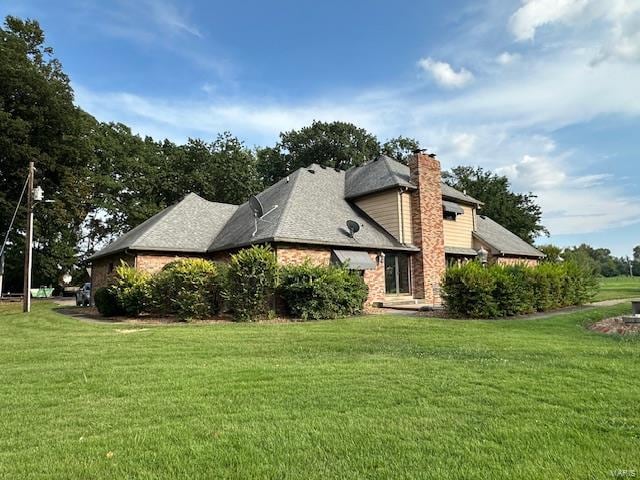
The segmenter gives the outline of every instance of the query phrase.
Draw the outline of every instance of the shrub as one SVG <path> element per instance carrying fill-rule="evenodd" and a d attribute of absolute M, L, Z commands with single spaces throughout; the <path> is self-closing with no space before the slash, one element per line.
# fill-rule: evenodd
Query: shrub
<path fill-rule="evenodd" d="M 148 311 L 151 304 L 151 275 L 146 272 L 141 271 L 129 266 L 123 262 L 116 268 L 114 278 L 112 284 L 109 289 L 115 297 L 118 305 L 125 314 L 131 316 L 137 316 L 142 313 Z"/>
<path fill-rule="evenodd" d="M 161 271 L 153 277 L 151 284 L 154 310 L 163 313 L 174 313 L 181 319 L 206 318 L 219 312 L 220 298 L 219 280 L 216 265 L 210 261 L 198 258 L 192 258 L 175 261 L 166 265 Z"/>
<path fill-rule="evenodd" d="M 496 284 L 492 269 L 485 268 L 477 262 L 470 262 L 464 265 L 455 266 L 447 270 L 442 287 L 443 294 L 449 312 L 455 315 L 477 318 L 490 318 L 498 315 L 498 308 L 496 300 L 493 296 Z"/>
<path fill-rule="evenodd" d="M 278 279 L 278 268 L 275 255 L 269 247 L 259 246 L 255 246 L 242 250 L 232 256 L 229 264 L 224 293 L 224 297 L 228 302 L 236 321 L 253 321 L 274 313 L 273 304 L 275 291 Z"/>
<path fill-rule="evenodd" d="M 368 293 L 368 289 L 362 277 L 358 274 L 342 267 L 328 266 L 316 266 L 306 262 L 301 265 L 284 267 L 281 272 L 280 285 L 279 291 L 286 305 L 288 312 L 295 317 L 305 319 L 324 319 L 357 314 L 361 312 Z"/>
<path fill-rule="evenodd" d="M 592 299 L 597 289 L 597 279 L 593 270 L 571 262 L 566 262 L 561 264 L 543 263 L 536 267 L 495 265 L 485 268 L 475 261 L 465 265 L 451 268 L 446 272 L 443 284 L 443 292 L 446 305 L 452 314 L 476 318 L 487 318 L 518 315 L 538 311 L 545 311 L 556 308 L 582 304 Z"/>
<path fill-rule="evenodd" d="M 102 287 L 97 289 L 94 295 L 94 302 L 100 314 L 108 317 L 112 316 L 123 315 L 124 312 L 118 303 L 118 301 L 114 291 L 108 287 Z"/>

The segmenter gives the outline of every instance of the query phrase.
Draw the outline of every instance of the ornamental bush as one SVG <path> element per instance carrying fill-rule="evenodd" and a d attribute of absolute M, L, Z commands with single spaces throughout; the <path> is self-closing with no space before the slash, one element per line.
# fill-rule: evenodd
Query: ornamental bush
<path fill-rule="evenodd" d="M 116 269 L 112 284 L 108 288 L 116 299 L 118 307 L 128 316 L 137 316 L 144 312 L 148 311 L 151 305 L 152 292 L 151 285 L 151 275 L 145 272 L 133 268 L 123 262 Z"/>
<path fill-rule="evenodd" d="M 109 317 L 114 316 L 122 315 L 125 313 L 118 303 L 117 297 L 114 291 L 108 287 L 102 287 L 97 289 L 94 295 L 94 302 L 96 307 L 101 315 Z"/>
<path fill-rule="evenodd" d="M 281 272 L 279 292 L 286 306 L 288 313 L 295 317 L 303 319 L 329 319 L 361 313 L 368 294 L 368 289 L 361 275 L 343 267 L 331 266 L 316 266 L 307 261 L 301 265 L 284 266 Z"/>
<path fill-rule="evenodd" d="M 160 313 L 169 313 L 174 314 L 183 320 L 195 318 L 200 319 L 206 318 L 218 313 L 220 309 L 220 281 L 216 265 L 210 261 L 198 258 L 192 258 L 178 260 L 165 265 L 163 269 L 153 277 L 151 283 L 153 303 L 153 309 Z"/>
<path fill-rule="evenodd" d="M 224 291 L 224 297 L 232 311 L 235 321 L 254 321 L 275 314 L 275 293 L 278 282 L 278 267 L 275 254 L 269 246 L 255 246 L 242 250 L 232 256 L 228 268 Z"/>
<path fill-rule="evenodd" d="M 463 265 L 453 267 L 447 270 L 442 287 L 444 300 L 450 313 L 458 316 L 476 318 L 490 318 L 519 315 L 586 303 L 593 298 L 597 290 L 597 278 L 594 271 L 571 262 L 566 262 L 559 264 L 543 263 L 535 267 L 521 265 L 511 266 L 493 265 L 485 268 L 476 261 Z"/>

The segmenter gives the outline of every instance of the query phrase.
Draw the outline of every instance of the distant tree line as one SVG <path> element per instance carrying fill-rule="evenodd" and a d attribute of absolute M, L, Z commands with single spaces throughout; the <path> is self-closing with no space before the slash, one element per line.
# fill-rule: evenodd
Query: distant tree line
<path fill-rule="evenodd" d="M 409 154 L 421 145 L 414 138 L 398 137 L 382 142 L 374 135 L 350 123 L 314 121 L 310 126 L 281 133 L 275 146 L 251 149 L 229 132 L 220 133 L 214 140 L 190 139 L 184 144 L 135 135 L 125 124 L 100 122 L 73 103 L 74 95 L 70 83 L 37 21 L 7 16 L 0 32 L 0 234 L 4 235 L 23 186 L 29 161 L 36 161 L 36 181 L 45 191 L 46 198 L 54 202 L 36 204 L 34 240 L 34 285 L 57 285 L 62 274 L 68 271 L 81 273 L 76 267 L 102 245 L 192 192 L 212 201 L 238 204 L 300 167 L 314 163 L 343 170 L 360 165 L 383 153 L 405 164 Z M 546 230 L 541 223 L 541 211 L 532 194 L 512 194 L 507 178 L 470 167 L 458 167 L 444 177 L 447 182 L 484 202 L 483 211 L 529 242 Z M 21 291 L 25 217 L 23 204 L 6 253 L 5 290 Z"/>
<path fill-rule="evenodd" d="M 579 246 L 570 247 L 564 249 L 554 245 L 545 245 L 537 247 L 547 255 L 547 260 L 555 263 L 568 260 L 572 260 L 579 264 L 589 266 L 598 274 L 605 277 L 610 277 L 626 275 L 640 276 L 640 244 L 634 248 L 632 257 L 615 257 L 608 248 L 595 248 L 586 244 L 582 244 Z"/>

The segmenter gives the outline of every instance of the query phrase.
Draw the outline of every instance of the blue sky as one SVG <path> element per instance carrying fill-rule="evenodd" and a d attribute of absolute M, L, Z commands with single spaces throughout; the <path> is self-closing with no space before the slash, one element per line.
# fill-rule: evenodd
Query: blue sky
<path fill-rule="evenodd" d="M 516 190 L 538 193 L 552 241 L 563 246 L 585 242 L 610 248 L 618 255 L 628 255 L 640 241 L 640 8 L 639 0 L 411 1 L 249 1 L 221 2 L 157 0 L 119 1 L 72 1 L 4 0 L 0 12 L 39 19 L 73 83 L 77 103 L 102 121 L 122 121 L 139 133 L 182 141 L 189 137 L 213 138 L 217 132 L 229 130 L 251 146 L 274 144 L 280 131 L 308 125 L 313 119 L 350 121 L 366 128 L 383 139 L 399 135 L 413 136 L 442 159 L 443 169 L 461 164 L 480 165 L 509 176 Z"/>

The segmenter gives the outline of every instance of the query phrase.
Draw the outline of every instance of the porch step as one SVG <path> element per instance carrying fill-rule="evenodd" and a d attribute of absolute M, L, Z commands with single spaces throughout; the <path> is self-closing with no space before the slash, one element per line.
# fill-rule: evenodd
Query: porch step
<path fill-rule="evenodd" d="M 404 299 L 402 300 L 396 299 L 388 301 L 380 302 L 373 305 L 379 308 L 386 308 L 395 310 L 416 311 L 429 311 L 434 310 L 440 307 L 435 307 L 431 304 L 428 304 L 421 300 L 417 299 Z"/>

